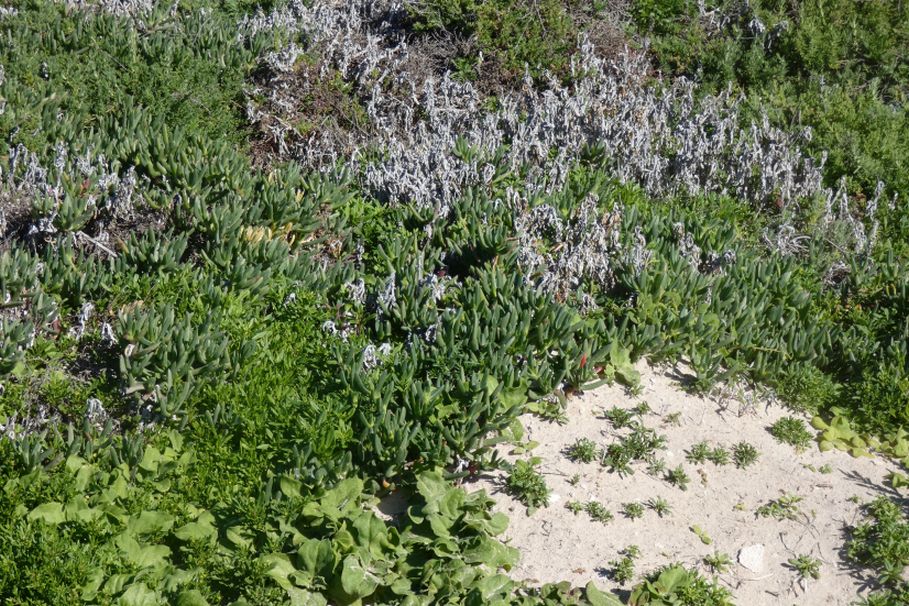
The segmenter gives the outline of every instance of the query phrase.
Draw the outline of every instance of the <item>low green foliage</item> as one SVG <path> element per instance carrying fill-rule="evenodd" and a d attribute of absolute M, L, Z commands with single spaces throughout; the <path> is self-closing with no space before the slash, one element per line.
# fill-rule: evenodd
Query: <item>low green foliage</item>
<path fill-rule="evenodd" d="M 617 560 L 611 560 L 608 564 L 607 576 L 615 582 L 623 586 L 635 578 L 635 561 L 640 555 L 640 549 L 635 545 L 629 545 L 620 552 L 621 558 Z"/>
<path fill-rule="evenodd" d="M 647 507 L 654 511 L 661 518 L 662 518 L 671 513 L 671 507 L 668 501 L 661 497 L 653 497 L 646 502 Z"/>
<path fill-rule="evenodd" d="M 584 506 L 584 511 L 590 516 L 591 520 L 605 524 L 611 522 L 614 518 L 613 513 L 607 509 L 604 505 L 596 501 L 589 501 Z"/>
<path fill-rule="evenodd" d="M 820 569 L 821 563 L 818 559 L 806 554 L 800 554 L 787 560 L 787 564 L 796 572 L 800 580 L 812 579 L 817 580 L 821 578 Z"/>
<path fill-rule="evenodd" d="M 796 520 L 801 511 L 798 505 L 803 499 L 796 495 L 786 494 L 776 499 L 772 499 L 757 509 L 755 514 L 761 517 L 771 517 L 777 520 Z"/>
<path fill-rule="evenodd" d="M 778 442 L 792 446 L 797 451 L 802 451 L 806 449 L 812 441 L 814 437 L 802 419 L 791 417 L 784 417 L 773 423 L 768 429 L 770 433 Z"/>
<path fill-rule="evenodd" d="M 622 504 L 622 514 L 629 519 L 634 520 L 643 517 L 645 509 L 643 504 L 635 502 L 630 502 Z"/>
<path fill-rule="evenodd" d="M 863 520 L 850 529 L 850 537 L 846 550 L 849 559 L 860 568 L 872 570 L 882 588 L 867 598 L 867 605 L 897 604 L 905 601 L 909 596 L 909 583 L 902 574 L 909 561 L 909 515 L 899 503 L 882 495 L 866 505 Z"/>
<path fill-rule="evenodd" d="M 597 459 L 599 455 L 599 449 L 593 441 L 587 438 L 580 438 L 566 449 L 566 455 L 573 461 L 585 463 L 590 463 Z"/>
<path fill-rule="evenodd" d="M 539 463 L 538 458 L 528 460 L 517 460 L 510 470 L 505 482 L 507 490 L 527 507 L 529 514 L 541 507 L 548 506 L 550 491 L 542 475 L 536 468 Z"/>
<path fill-rule="evenodd" d="M 681 465 L 666 472 L 665 478 L 668 483 L 682 490 L 687 490 L 688 485 L 690 482 L 690 478 Z"/>
<path fill-rule="evenodd" d="M 681 606 L 732 606 L 731 595 L 725 588 L 703 578 L 694 571 L 690 570 L 679 564 L 674 564 L 655 571 L 633 589 L 629 601 L 629 606 L 659 606 L 669 604 Z"/>
<path fill-rule="evenodd" d="M 724 574 L 731 568 L 734 562 L 728 554 L 718 551 L 704 557 L 703 560 L 704 564 L 715 574 Z"/>
<path fill-rule="evenodd" d="M 759 451 L 750 443 L 742 441 L 735 444 L 732 448 L 732 459 L 736 467 L 742 469 L 747 468 L 756 462 L 759 456 Z"/>

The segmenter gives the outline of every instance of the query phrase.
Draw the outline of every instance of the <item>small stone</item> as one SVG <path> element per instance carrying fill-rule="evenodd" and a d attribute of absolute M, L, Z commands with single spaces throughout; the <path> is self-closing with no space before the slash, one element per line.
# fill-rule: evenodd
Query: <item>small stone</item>
<path fill-rule="evenodd" d="M 738 561 L 740 565 L 749 570 L 756 573 L 760 573 L 764 571 L 764 553 L 765 549 L 762 544 L 754 544 L 741 549 L 738 554 Z"/>

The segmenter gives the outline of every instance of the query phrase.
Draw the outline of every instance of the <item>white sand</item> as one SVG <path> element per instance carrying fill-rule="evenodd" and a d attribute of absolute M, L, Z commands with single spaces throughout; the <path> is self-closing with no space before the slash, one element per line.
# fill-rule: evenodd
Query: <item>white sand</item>
<path fill-rule="evenodd" d="M 739 606 L 790 604 L 834 606 L 851 604 L 863 590 L 863 583 L 844 561 L 845 527 L 859 519 L 859 505 L 849 498 L 857 496 L 863 503 L 883 493 L 885 476 L 897 467 L 883 459 L 855 459 L 842 452 L 820 453 L 815 446 L 800 454 L 791 447 L 777 443 L 766 428 L 789 411 L 763 402 L 756 408 L 734 400 L 723 410 L 716 402 L 687 394 L 666 371 L 640 363 L 643 391 L 632 397 L 620 386 L 606 386 L 568 400 L 568 424 L 561 426 L 526 414 L 521 420 L 527 432 L 526 438 L 540 443 L 530 454 L 542 458 L 540 467 L 553 494 L 549 506 L 527 517 L 525 508 L 502 491 L 503 473 L 470 485 L 487 490 L 512 521 L 504 537 L 523 554 L 513 577 L 541 583 L 567 580 L 578 586 L 593 580 L 602 588 L 628 590 L 632 583 L 619 587 L 602 573 L 630 543 L 641 548 L 635 578 L 676 560 L 710 575 L 701 558 L 719 550 L 737 562 L 717 580 L 731 590 Z M 681 464 L 692 479 L 686 492 L 646 473 L 644 465 L 635 465 L 636 473 L 623 478 L 596 463 L 572 463 L 562 451 L 583 436 L 605 447 L 618 435 L 600 411 L 615 406 L 630 409 L 643 400 L 654 412 L 643 417 L 643 423 L 667 437 L 667 449 L 661 453 L 669 469 Z M 727 446 L 745 440 L 761 452 L 758 461 L 746 470 L 712 464 L 694 465 L 685 461 L 685 450 L 702 439 Z M 756 508 L 785 493 L 803 497 L 797 521 L 757 517 Z M 664 497 L 673 510 L 663 518 L 647 508 L 642 519 L 630 520 L 621 515 L 622 502 L 645 502 L 651 497 Z M 799 583 L 797 574 L 785 564 L 788 559 L 805 553 L 822 561 L 820 580 Z M 568 501 L 601 501 L 616 517 L 608 524 L 592 521 L 584 511 L 575 515 L 563 506 Z M 751 572 L 736 561 L 741 548 L 757 544 L 764 545 L 763 572 Z M 695 524 L 708 533 L 713 543 L 706 546 L 690 529 Z M 660 418 L 681 411 L 680 426 L 665 425 Z M 833 467 L 830 474 L 810 470 L 808 464 L 820 469 L 826 463 Z M 577 485 L 568 484 L 574 473 L 582 477 Z"/>

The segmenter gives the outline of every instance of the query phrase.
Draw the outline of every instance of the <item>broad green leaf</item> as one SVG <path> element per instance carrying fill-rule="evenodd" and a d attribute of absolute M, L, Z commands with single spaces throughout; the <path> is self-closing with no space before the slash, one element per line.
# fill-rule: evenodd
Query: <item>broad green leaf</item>
<path fill-rule="evenodd" d="M 203 511 L 195 521 L 187 523 L 174 531 L 174 535 L 179 539 L 184 541 L 205 540 L 209 540 L 217 537 L 217 530 L 214 524 L 215 517 L 209 512 Z"/>
<path fill-rule="evenodd" d="M 28 520 L 39 520 L 49 524 L 58 524 L 65 521 L 65 516 L 63 506 L 60 502 L 49 502 L 38 506 L 31 511 L 28 515 Z"/>
<path fill-rule="evenodd" d="M 274 580 L 283 589 L 287 589 L 295 586 L 295 581 L 291 578 L 296 575 L 297 571 L 286 554 L 280 553 L 272 553 L 261 556 L 259 560 L 266 568 L 266 574 Z"/>
<path fill-rule="evenodd" d="M 281 475 L 280 484 L 281 492 L 287 496 L 293 498 L 301 497 L 301 491 L 302 483 L 288 475 Z"/>
<path fill-rule="evenodd" d="M 374 593 L 379 583 L 380 579 L 371 572 L 365 568 L 358 558 L 353 555 L 349 555 L 344 559 L 341 577 L 341 581 L 342 587 L 345 593 L 356 598 L 364 598 Z"/>
<path fill-rule="evenodd" d="M 495 569 L 502 567 L 508 567 L 516 564 L 521 554 L 515 549 L 507 546 L 500 542 L 490 538 L 482 537 L 477 540 L 475 545 L 469 548 L 464 550 L 463 555 L 464 561 L 470 564 L 485 564 Z"/>
<path fill-rule="evenodd" d="M 326 539 L 319 540 L 315 539 L 305 539 L 305 542 L 298 548 L 299 564 L 299 568 L 308 575 L 310 581 L 315 577 L 321 574 L 323 570 L 333 568 L 335 563 L 335 557 L 330 540 Z"/>
<path fill-rule="evenodd" d="M 503 595 L 509 593 L 512 589 L 514 585 L 513 581 L 507 576 L 502 574 L 494 574 L 480 580 L 476 585 L 484 602 L 488 602 L 491 598 Z"/>
<path fill-rule="evenodd" d="M 174 523 L 174 517 L 166 513 L 157 511 L 142 511 L 138 517 L 131 518 L 127 524 L 127 531 L 138 535 L 155 533 L 170 530 Z"/>
<path fill-rule="evenodd" d="M 353 520 L 352 530 L 358 545 L 362 548 L 368 551 L 376 558 L 381 558 L 386 551 L 395 548 L 388 540 L 388 529 L 384 522 L 371 512 L 364 512 Z"/>
<path fill-rule="evenodd" d="M 97 519 L 105 514 L 101 509 L 88 507 L 85 502 L 80 496 L 76 496 L 67 503 L 64 508 L 65 517 L 67 521 L 72 521 L 86 523 Z"/>
<path fill-rule="evenodd" d="M 194 589 L 190 590 L 182 591 L 177 597 L 175 606 L 209 606 L 209 604 L 200 591 Z"/>
<path fill-rule="evenodd" d="M 614 595 L 602 591 L 597 588 L 595 584 L 591 581 L 585 586 L 585 596 L 592 606 L 622 606 L 622 602 L 617 599 Z"/>
<path fill-rule="evenodd" d="M 442 499 L 447 494 L 449 487 L 448 483 L 443 479 L 442 473 L 438 470 L 424 472 L 417 477 L 417 489 L 419 494 L 423 497 L 427 504 L 426 511 L 435 511 L 436 509 L 429 507 Z"/>
<path fill-rule="evenodd" d="M 233 545 L 239 547 L 249 547 L 252 543 L 252 539 L 249 535 L 248 530 L 241 526 L 236 525 L 226 529 L 225 534 L 228 541 Z"/>
<path fill-rule="evenodd" d="M 115 543 L 121 550 L 129 561 L 141 568 L 154 566 L 165 563 L 171 552 L 167 546 L 163 545 L 145 545 L 141 544 L 129 534 L 124 533 L 117 536 Z"/>
<path fill-rule="evenodd" d="M 118 604 L 122 606 L 154 606 L 165 605 L 166 601 L 156 592 L 152 591 L 145 583 L 140 582 L 130 585 L 118 600 Z"/>

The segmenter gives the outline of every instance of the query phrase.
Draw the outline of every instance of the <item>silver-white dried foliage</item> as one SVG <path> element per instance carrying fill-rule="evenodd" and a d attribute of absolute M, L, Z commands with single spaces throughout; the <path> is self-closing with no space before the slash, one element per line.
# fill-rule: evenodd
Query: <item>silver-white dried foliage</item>
<path fill-rule="evenodd" d="M 572 81 L 566 86 L 552 77 L 542 89 L 527 78 L 522 89 L 499 96 L 495 109 L 489 109 L 472 83 L 455 81 L 450 75 L 415 77 L 407 69 L 413 61 L 408 41 L 394 25 L 405 8 L 401 2 L 352 0 L 313 3 L 309 8 L 297 0 L 269 14 L 260 13 L 241 22 L 239 40 L 264 30 L 282 30 L 294 35 L 289 47 L 297 55 L 301 43 L 319 67 L 321 76 L 338 73 L 351 84 L 368 117 L 368 127 L 343 134 L 315 129 L 302 134 L 280 114 L 296 109 L 288 106 L 286 64 L 250 91 L 249 117 L 254 123 L 267 121 L 280 153 L 309 167 L 325 169 L 347 162 L 370 192 L 390 204 L 411 203 L 445 217 L 467 187 L 489 185 L 497 174 L 497 163 L 524 176 L 527 195 L 546 194 L 562 188 L 584 149 L 599 148 L 606 167 L 623 182 L 639 184 L 650 196 L 660 198 L 683 194 L 722 194 L 749 201 L 758 209 L 784 210 L 797 217 L 800 202 L 812 199 L 840 199 L 840 193 L 825 187 L 822 181 L 823 158 L 816 162 L 800 149 L 812 137 L 809 129 L 791 133 L 773 126 L 766 116 L 742 127 L 742 98 L 727 92 L 716 95 L 698 95 L 695 83 L 681 78 L 659 87 L 652 84 L 646 55 L 631 50 L 604 59 L 585 38 L 571 61 Z M 870 241 L 854 211 L 841 205 L 831 216 L 837 230 L 851 233 L 850 253 L 866 252 Z M 785 223 L 765 240 L 784 255 L 800 251 L 804 242 L 793 226 Z M 754 29 L 769 37 L 785 23 L 767 30 L 746 3 L 735 13 L 721 15 L 702 11 L 702 19 L 715 19 L 720 26 L 748 16 Z M 639 268 L 647 259 L 646 246 L 639 243 L 627 257 Z M 524 246 L 525 264 L 540 265 L 545 259 L 532 259 L 533 249 Z M 516 219 L 517 224 L 539 220 Z M 498 160 L 495 152 L 507 150 Z M 864 213 L 873 224 L 874 214 Z"/>
<path fill-rule="evenodd" d="M 82 200 L 86 208 L 96 211 L 98 218 L 107 221 L 128 219 L 137 202 L 138 177 L 132 166 L 120 174 L 103 154 L 95 154 L 91 149 L 74 154 L 65 143 L 58 142 L 55 147 L 55 154 L 50 166 L 44 166 L 36 155 L 20 144 L 10 149 L 6 170 L 0 165 L 0 194 L 14 194 L 33 204 L 41 200 L 49 200 L 52 207 L 50 211 L 36 218 L 29 228 L 31 234 L 55 233 L 54 220 L 64 198 L 63 182 L 76 183 L 91 182 L 93 193 Z"/>

